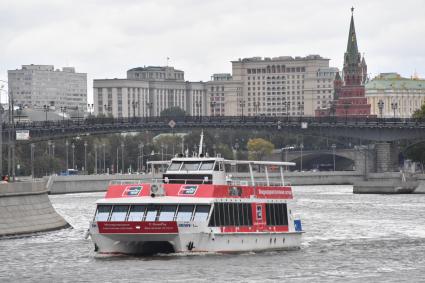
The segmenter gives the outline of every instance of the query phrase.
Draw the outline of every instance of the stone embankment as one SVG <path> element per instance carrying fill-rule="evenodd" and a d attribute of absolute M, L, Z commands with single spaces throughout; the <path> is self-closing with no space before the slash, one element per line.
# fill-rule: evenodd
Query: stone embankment
<path fill-rule="evenodd" d="M 0 237 L 4 236 L 19 235 L 65 228 L 70 226 L 54 209 L 49 199 L 47 190 L 43 181 L 37 182 L 20 182 L 0 184 Z"/>
<path fill-rule="evenodd" d="M 425 193 L 425 175 L 421 174 L 416 174 L 413 179 L 412 176 L 404 176 L 400 172 L 384 173 L 368 173 L 366 177 L 362 172 L 352 171 L 339 171 L 335 172 L 330 171 L 326 172 L 289 172 L 285 173 L 285 184 L 290 184 L 295 186 L 302 185 L 353 185 L 353 193 L 375 193 L 379 194 L 400 193 Z M 110 181 L 117 180 L 142 180 L 149 183 L 152 179 L 152 175 L 148 174 L 144 175 L 134 174 L 130 175 L 127 174 L 123 175 L 88 175 L 66 176 L 51 176 L 46 179 L 47 183 L 46 187 L 50 194 L 81 193 L 86 192 L 101 192 L 106 190 Z M 232 179 L 237 180 L 244 180 L 248 185 L 250 181 L 250 177 L 248 173 L 237 172 L 232 174 Z M 269 173 L 271 182 L 280 182 L 280 173 Z M 255 181 L 265 184 L 264 173 L 255 173 Z M 153 178 L 160 178 L 161 176 L 157 174 Z"/>

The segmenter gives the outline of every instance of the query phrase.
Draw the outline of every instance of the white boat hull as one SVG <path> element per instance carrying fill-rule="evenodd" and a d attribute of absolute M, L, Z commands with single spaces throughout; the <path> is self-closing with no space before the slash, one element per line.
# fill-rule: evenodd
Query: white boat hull
<path fill-rule="evenodd" d="M 277 250 L 291 250 L 300 248 L 302 232 L 292 232 L 278 233 L 274 232 L 234 233 L 189 233 L 167 234 L 100 234 L 95 231 L 91 231 L 91 237 L 95 245 L 97 252 L 101 253 L 136 254 L 148 254 L 173 252 L 177 253 L 184 252 L 242 252 L 256 251 Z"/>

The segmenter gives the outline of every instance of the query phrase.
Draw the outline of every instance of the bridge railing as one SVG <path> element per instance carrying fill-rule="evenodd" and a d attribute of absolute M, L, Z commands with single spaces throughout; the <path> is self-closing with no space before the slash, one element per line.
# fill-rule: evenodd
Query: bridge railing
<path fill-rule="evenodd" d="M 134 125 L 163 125 L 168 126 L 169 120 L 174 120 L 178 125 L 184 123 L 184 124 L 199 123 L 215 125 L 213 124 L 224 124 L 241 123 L 245 124 L 254 123 L 262 123 L 280 126 L 289 126 L 300 125 L 300 123 L 305 122 L 310 125 L 319 125 L 323 126 L 330 125 L 337 125 L 376 126 L 384 126 L 425 125 L 425 119 L 413 118 L 381 118 L 373 116 L 369 117 L 353 116 L 344 117 L 340 116 L 312 117 L 306 116 L 189 116 L 173 117 L 153 116 L 151 117 L 121 117 L 117 118 L 107 117 L 91 117 L 75 119 L 51 120 L 27 122 L 28 121 L 15 121 L 15 129 L 27 129 L 66 128 L 73 128 L 90 127 L 112 125 L 125 125 L 129 126 Z M 3 124 L 3 131 L 9 129 L 11 125 L 5 121 Z"/>

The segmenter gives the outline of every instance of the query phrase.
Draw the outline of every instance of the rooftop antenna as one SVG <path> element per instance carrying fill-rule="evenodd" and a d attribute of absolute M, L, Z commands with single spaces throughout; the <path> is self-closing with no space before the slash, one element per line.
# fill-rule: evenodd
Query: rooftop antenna
<path fill-rule="evenodd" d="M 203 129 L 201 132 L 201 136 L 200 140 L 199 149 L 198 156 L 202 156 L 201 155 L 203 151 L 202 144 L 203 146 Z"/>
<path fill-rule="evenodd" d="M 169 62 L 170 58 L 168 57 L 166 57 L 167 65 L 166 63 L 167 68 L 169 66 Z"/>

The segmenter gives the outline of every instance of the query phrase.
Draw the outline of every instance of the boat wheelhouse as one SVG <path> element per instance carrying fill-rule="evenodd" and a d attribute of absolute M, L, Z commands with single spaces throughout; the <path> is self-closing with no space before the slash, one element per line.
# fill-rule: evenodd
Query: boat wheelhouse
<path fill-rule="evenodd" d="M 151 162 L 150 166 L 167 164 L 167 171 L 158 179 L 135 181 L 112 181 L 104 198 L 97 201 L 97 209 L 93 220 L 90 225 L 89 233 L 95 245 L 95 250 L 102 253 L 145 254 L 176 252 L 230 252 L 295 249 L 300 247 L 302 231 L 301 221 L 294 216 L 291 209 L 292 191 L 291 187 L 284 184 L 283 168 L 294 163 L 283 162 L 243 161 L 226 160 L 220 157 L 205 157 L 200 154 L 195 157 L 177 157 L 168 162 Z M 226 168 L 240 165 L 249 168 L 249 178 L 235 179 Z M 268 169 L 279 170 L 279 177 L 272 180 Z M 261 166 L 263 178 L 258 178 L 259 173 L 255 170 Z"/>

